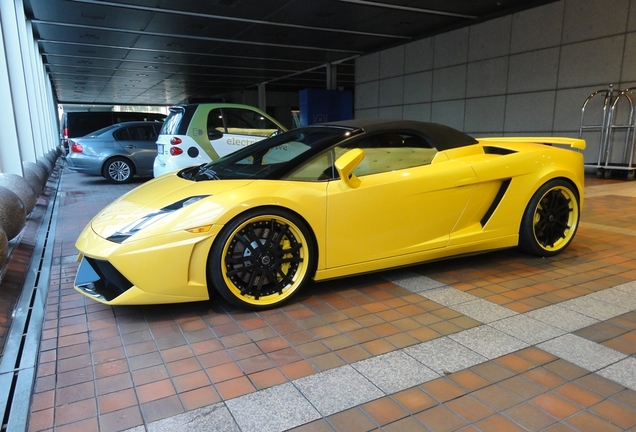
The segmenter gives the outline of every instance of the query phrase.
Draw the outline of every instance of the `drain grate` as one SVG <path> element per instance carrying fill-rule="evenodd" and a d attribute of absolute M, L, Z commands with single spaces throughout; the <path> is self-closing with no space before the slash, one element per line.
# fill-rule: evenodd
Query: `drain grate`
<path fill-rule="evenodd" d="M 11 325 L 0 364 L 0 414 L 2 418 L 1 431 L 24 431 L 28 429 L 28 424 L 30 401 L 35 378 L 46 302 L 48 292 L 58 208 L 56 204 L 61 177 L 52 174 L 49 179 L 54 180 L 53 191 L 39 229 L 34 249 L 20 297 L 14 311 Z"/>

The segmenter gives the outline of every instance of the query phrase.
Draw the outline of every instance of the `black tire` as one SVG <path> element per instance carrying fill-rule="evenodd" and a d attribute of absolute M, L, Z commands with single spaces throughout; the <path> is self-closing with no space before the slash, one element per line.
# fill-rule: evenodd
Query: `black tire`
<path fill-rule="evenodd" d="M 103 175 L 110 183 L 117 184 L 122 184 L 131 182 L 134 176 L 134 166 L 128 159 L 121 157 L 115 157 L 108 160 L 105 164 L 103 170 Z"/>
<path fill-rule="evenodd" d="M 263 309 L 278 306 L 291 298 L 313 275 L 316 262 L 316 246 L 312 235 L 306 224 L 293 214 L 282 209 L 269 208 L 247 211 L 226 225 L 221 231 L 212 247 L 208 260 L 208 280 L 224 298 L 234 305 L 251 309 Z"/>
<path fill-rule="evenodd" d="M 544 257 L 556 255 L 565 249 L 570 243 L 574 237 L 580 220 L 580 213 L 579 194 L 575 187 L 567 181 L 562 179 L 555 179 L 546 183 L 538 189 L 529 202 L 523 215 L 519 235 L 519 246 L 521 250 L 529 254 Z"/>

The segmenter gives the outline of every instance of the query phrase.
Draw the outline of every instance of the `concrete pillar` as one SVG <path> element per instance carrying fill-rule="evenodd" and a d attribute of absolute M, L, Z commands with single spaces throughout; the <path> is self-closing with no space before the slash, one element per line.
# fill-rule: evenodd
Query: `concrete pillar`
<path fill-rule="evenodd" d="M 266 98 L 266 83 L 259 83 L 258 88 L 258 108 L 263 111 L 266 112 L 267 103 Z"/>
<path fill-rule="evenodd" d="M 15 122 L 17 130 L 19 150 L 22 160 L 35 161 L 37 157 L 31 122 L 31 114 L 23 61 L 23 53 L 19 33 L 19 25 L 25 26 L 22 0 L 0 0 L 0 21 L 4 40 L 5 56 L 8 70 L 9 82 L 12 98 L 12 104 L 15 115 Z M 20 8 L 19 13 L 16 7 L 16 3 Z M 23 18 L 18 20 L 18 16 Z"/>
<path fill-rule="evenodd" d="M 0 118 L 0 128 L 3 132 L 0 138 L 0 172 L 10 173 L 19 175 L 23 174 L 21 159 L 19 151 L 18 139 L 15 115 L 13 109 L 5 109 L 3 114 Z M 9 77 L 7 56 L 4 48 L 5 44 L 3 31 L 0 31 L 0 100 L 4 101 L 5 107 L 12 107 L 12 97 L 11 88 L 9 84 Z"/>
<path fill-rule="evenodd" d="M 35 67 L 36 63 L 35 58 L 37 51 L 34 53 L 33 37 L 31 23 L 27 22 L 22 8 L 17 10 L 18 14 L 17 20 L 21 47 L 27 94 L 29 101 L 28 107 L 30 111 L 32 130 L 36 156 L 43 156 L 47 149 L 42 131 L 44 116 L 42 92 L 41 92 L 38 78 L 39 70 Z M 15 0 L 18 2 L 22 3 L 22 0 Z"/>
<path fill-rule="evenodd" d="M 333 64 L 327 64 L 326 67 L 326 89 L 329 90 L 336 90 L 337 88 L 337 65 Z"/>
<path fill-rule="evenodd" d="M 47 124 L 47 132 L 45 137 L 50 144 L 48 147 L 56 152 L 60 151 L 61 138 L 59 126 L 59 117 L 57 103 L 53 94 L 53 90 L 47 74 L 46 68 L 38 51 L 38 63 L 40 72 L 38 75 L 41 82 L 41 87 L 43 94 L 43 98 L 46 102 L 45 116 Z"/>

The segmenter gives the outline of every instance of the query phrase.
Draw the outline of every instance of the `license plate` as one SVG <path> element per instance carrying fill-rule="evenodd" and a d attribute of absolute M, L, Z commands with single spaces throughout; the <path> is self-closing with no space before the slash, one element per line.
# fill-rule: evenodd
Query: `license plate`
<path fill-rule="evenodd" d="M 162 144 L 158 144 L 157 146 L 158 154 L 163 154 L 164 152 L 164 145 Z"/>

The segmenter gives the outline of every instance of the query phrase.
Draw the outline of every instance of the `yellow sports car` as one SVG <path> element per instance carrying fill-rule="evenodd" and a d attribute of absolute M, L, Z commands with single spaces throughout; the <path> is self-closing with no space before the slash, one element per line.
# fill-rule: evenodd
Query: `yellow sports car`
<path fill-rule="evenodd" d="M 525 252 L 539 256 L 555 255 L 565 249 L 574 237 L 580 220 L 584 176 L 582 152 L 585 140 L 553 137 L 493 138 L 476 139 L 443 125 L 410 121 L 354 120 L 299 128 L 259 142 L 210 163 L 159 177 L 127 193 L 100 212 L 83 231 L 76 243 L 82 260 L 75 281 L 76 290 L 98 301 L 113 305 L 170 303 L 206 300 L 212 287 L 233 304 L 253 309 L 281 305 L 311 279 L 318 281 L 484 251 L 518 246 Z"/>

